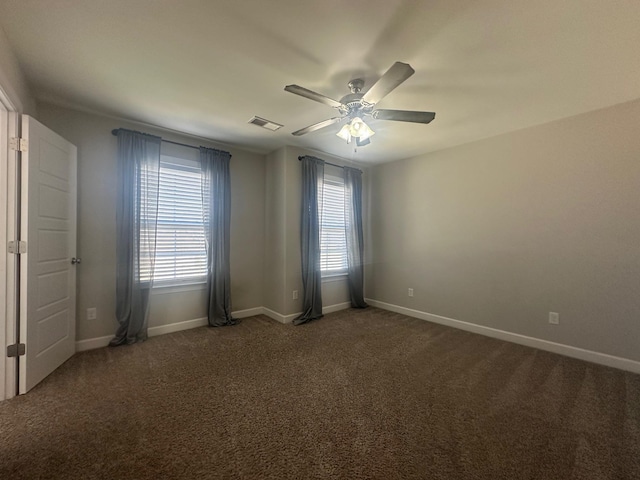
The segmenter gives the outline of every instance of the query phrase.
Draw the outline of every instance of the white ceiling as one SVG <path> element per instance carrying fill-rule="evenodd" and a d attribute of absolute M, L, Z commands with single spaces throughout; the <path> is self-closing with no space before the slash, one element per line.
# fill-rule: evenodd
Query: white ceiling
<path fill-rule="evenodd" d="M 392 161 L 640 98 L 640 2 L 636 0 L 270 0 L 0 0 L 0 25 L 4 29 L 37 99 L 92 110 L 168 128 L 265 153 L 287 144 L 305 147 L 366 163 Z M 283 91 L 285 84 L 297 84 L 339 100 L 347 91 L 350 78 L 364 77 L 366 90 L 395 61 L 410 63 L 417 72 L 377 105 L 381 108 L 436 111 L 436 119 L 428 125 L 372 120 L 369 125 L 377 132 L 370 145 L 356 150 L 335 136 L 337 125 L 296 138 L 290 132 L 336 115 L 332 108 Z M 246 123 L 255 114 L 286 126 L 274 133 Z"/>

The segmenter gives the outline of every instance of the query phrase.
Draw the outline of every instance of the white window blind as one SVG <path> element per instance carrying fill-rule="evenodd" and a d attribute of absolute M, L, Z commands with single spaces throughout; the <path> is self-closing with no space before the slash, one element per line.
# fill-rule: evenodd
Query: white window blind
<path fill-rule="evenodd" d="M 159 190 L 154 279 L 155 285 L 169 285 L 205 281 L 207 272 L 207 259 L 202 214 L 201 170 L 198 162 L 191 161 L 163 155 L 161 159 L 159 178 Z M 148 270 L 145 276 L 150 277 Z"/>
<path fill-rule="evenodd" d="M 334 275 L 347 273 L 347 257 L 345 223 L 344 179 L 338 176 L 324 174 L 323 191 L 321 210 L 320 229 L 321 271 L 323 275 Z"/>

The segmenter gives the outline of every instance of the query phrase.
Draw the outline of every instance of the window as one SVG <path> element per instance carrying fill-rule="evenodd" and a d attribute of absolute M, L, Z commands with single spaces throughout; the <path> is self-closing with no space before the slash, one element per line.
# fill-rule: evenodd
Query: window
<path fill-rule="evenodd" d="M 320 251 L 321 271 L 323 276 L 340 275 L 347 273 L 347 258 L 344 197 L 345 187 L 343 178 L 325 173 L 323 181 L 323 189 L 320 224 Z"/>
<path fill-rule="evenodd" d="M 201 168 L 199 162 L 170 156 L 162 155 L 159 174 L 158 211 L 156 241 L 155 266 L 153 279 L 156 286 L 167 286 L 185 283 L 205 282 L 207 271 L 207 258 L 202 213 Z M 146 276 L 144 266 L 140 277 L 150 279 L 150 269 L 147 265 Z"/>

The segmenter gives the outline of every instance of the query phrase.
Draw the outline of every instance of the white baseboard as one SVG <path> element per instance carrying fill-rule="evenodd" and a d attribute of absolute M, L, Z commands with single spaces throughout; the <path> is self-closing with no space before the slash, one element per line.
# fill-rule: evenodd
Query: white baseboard
<path fill-rule="evenodd" d="M 150 327 L 148 329 L 148 336 L 151 337 L 191 329 L 207 325 L 207 318 L 199 318 L 165 325 Z M 109 342 L 113 339 L 112 335 L 83 340 L 76 341 L 76 352 L 84 351 L 108 346 Z M 237 318 L 244 318 L 265 313 L 263 307 L 253 308 L 232 312 L 232 317 Z"/>
<path fill-rule="evenodd" d="M 323 314 L 327 314 L 335 312 L 342 310 L 351 308 L 351 303 L 349 302 L 344 302 L 342 303 L 336 304 L 324 307 L 323 308 Z"/>
<path fill-rule="evenodd" d="M 166 325 L 157 326 L 148 328 L 148 336 L 151 337 L 166 334 L 198 327 L 207 325 L 207 318 L 199 318 Z M 112 335 L 77 341 L 76 342 L 76 352 L 84 351 L 108 346 L 109 342 L 115 337 Z"/>
<path fill-rule="evenodd" d="M 232 312 L 232 317 L 240 319 L 249 317 L 259 315 L 264 313 L 264 308 L 262 307 L 257 307 L 249 309 L 248 309 Z"/>
<path fill-rule="evenodd" d="M 562 355 L 598 364 L 640 374 L 640 362 L 624 358 L 549 341 L 471 323 L 395 305 L 367 298 L 365 300 L 369 305 L 386 310 L 435 323 L 510 342 L 551 352 Z"/>
<path fill-rule="evenodd" d="M 160 326 L 148 327 L 148 333 L 149 337 L 182 331 L 207 325 L 207 318 L 199 318 Z M 302 312 L 286 315 L 284 315 L 264 307 L 257 307 L 253 308 L 232 312 L 232 317 L 240 319 L 263 314 L 283 324 L 291 323 Z M 114 335 L 112 335 L 83 340 L 76 341 L 76 352 L 84 351 L 108 346 Z M 323 313 L 327 314 L 345 309 L 350 308 L 350 302 L 341 303 L 323 307 Z"/>
<path fill-rule="evenodd" d="M 264 314 L 277 321 L 284 324 L 290 323 L 303 312 L 299 312 L 292 314 L 284 315 L 262 306 Z M 322 307 L 323 314 L 327 314 L 350 308 L 351 306 L 350 302 L 345 302 L 341 303 Z"/>
<path fill-rule="evenodd" d="M 206 326 L 208 323 L 206 316 L 202 318 L 199 318 L 170 324 L 152 327 L 148 327 L 148 336 L 151 337 L 186 330 L 203 326 Z"/>
<path fill-rule="evenodd" d="M 289 322 L 295 318 L 295 315 L 291 320 L 287 321 L 287 316 L 281 314 L 268 308 L 264 307 L 262 307 L 263 312 L 262 313 L 272 319 L 284 324 Z"/>
<path fill-rule="evenodd" d="M 76 352 L 78 352 L 100 348 L 108 346 L 109 342 L 114 338 L 114 335 L 106 336 L 76 341 Z"/>

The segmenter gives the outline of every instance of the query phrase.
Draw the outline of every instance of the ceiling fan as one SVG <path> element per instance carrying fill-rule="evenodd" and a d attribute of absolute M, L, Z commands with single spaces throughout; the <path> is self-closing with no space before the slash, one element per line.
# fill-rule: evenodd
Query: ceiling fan
<path fill-rule="evenodd" d="M 364 79 L 354 79 L 348 83 L 351 93 L 344 96 L 338 101 L 297 85 L 287 85 L 284 90 L 321 103 L 337 109 L 341 115 L 317 123 L 291 133 L 297 137 L 323 128 L 347 119 L 348 121 L 337 134 L 349 143 L 354 137 L 358 146 L 363 146 L 370 143 L 370 137 L 376 133 L 363 121 L 363 117 L 370 116 L 375 119 L 429 124 L 435 117 L 435 113 L 431 112 L 381 109 L 374 109 L 375 105 L 398 86 L 416 72 L 409 64 L 395 62 L 371 88 L 365 93 L 361 93 L 364 83 Z"/>

